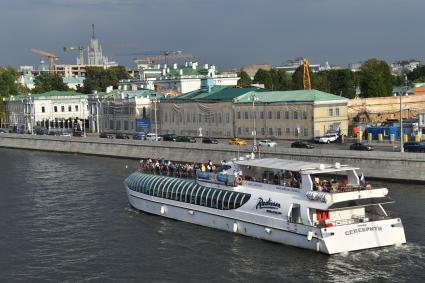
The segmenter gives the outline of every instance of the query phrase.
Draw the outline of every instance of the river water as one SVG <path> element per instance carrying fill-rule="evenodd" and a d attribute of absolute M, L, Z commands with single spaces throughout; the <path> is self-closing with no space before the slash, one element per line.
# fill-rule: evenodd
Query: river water
<path fill-rule="evenodd" d="M 400 215 L 404 223 L 408 244 L 402 246 L 356 252 L 333 256 L 327 256 L 310 251 L 282 245 L 146 214 L 136 211 L 129 206 L 123 185 L 123 179 L 136 168 L 138 161 L 79 155 L 0 149 L 0 282 L 238 282 L 366 282 L 425 282 L 425 189 L 424 185 L 376 182 L 375 184 L 388 187 L 395 204 L 388 205 L 387 209 Z"/>

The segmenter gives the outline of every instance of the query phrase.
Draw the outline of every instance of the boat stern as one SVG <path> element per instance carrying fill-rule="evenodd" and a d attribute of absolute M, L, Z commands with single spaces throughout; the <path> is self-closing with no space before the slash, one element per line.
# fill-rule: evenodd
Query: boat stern
<path fill-rule="evenodd" d="M 403 224 L 400 218 L 394 218 L 390 219 L 353 224 L 327 227 L 321 229 L 322 236 L 321 251 L 330 254 L 334 254 L 353 251 L 368 249 L 387 246 L 397 245 L 406 243 L 406 241 Z"/>

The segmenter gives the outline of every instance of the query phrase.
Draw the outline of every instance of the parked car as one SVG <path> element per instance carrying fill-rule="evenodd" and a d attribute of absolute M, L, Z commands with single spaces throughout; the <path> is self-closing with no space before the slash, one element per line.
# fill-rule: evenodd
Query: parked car
<path fill-rule="evenodd" d="M 406 142 L 408 143 L 404 143 L 403 147 L 405 152 L 425 152 L 425 142 Z"/>
<path fill-rule="evenodd" d="M 302 148 L 313 149 L 315 146 L 311 144 L 306 141 L 296 141 L 291 144 L 291 148 Z"/>
<path fill-rule="evenodd" d="M 247 145 L 247 141 L 239 138 L 233 138 L 227 142 L 231 145 Z"/>
<path fill-rule="evenodd" d="M 60 136 L 60 132 L 59 131 L 51 130 L 48 132 L 49 137 L 50 136 Z"/>
<path fill-rule="evenodd" d="M 100 138 L 107 138 L 112 139 L 114 138 L 113 134 L 108 133 L 104 132 L 101 132 L 99 135 Z"/>
<path fill-rule="evenodd" d="M 7 133 L 7 131 L 3 129 L 0 128 L 0 134 L 3 133 Z"/>
<path fill-rule="evenodd" d="M 145 134 L 142 132 L 134 132 L 132 135 L 132 139 L 135 140 L 145 140 Z"/>
<path fill-rule="evenodd" d="M 64 131 L 59 134 L 60 136 L 71 137 L 72 136 L 72 132 Z"/>
<path fill-rule="evenodd" d="M 218 144 L 218 143 L 217 139 L 207 137 L 203 137 L 205 138 L 202 138 L 202 143 L 211 144 Z"/>
<path fill-rule="evenodd" d="M 176 135 L 174 134 L 166 134 L 162 136 L 162 140 L 165 141 L 171 141 L 175 142 L 176 140 Z"/>
<path fill-rule="evenodd" d="M 192 137 L 184 136 L 177 136 L 176 138 L 176 142 L 183 142 L 196 143 L 196 139 Z"/>
<path fill-rule="evenodd" d="M 360 142 L 357 142 L 350 145 L 350 150 L 355 150 L 366 151 L 370 151 L 374 150 L 374 147 L 373 147 L 369 145 L 364 144 Z"/>
<path fill-rule="evenodd" d="M 263 139 L 265 140 L 260 140 L 259 142 L 259 146 L 266 147 L 274 147 L 276 146 L 276 142 L 275 142 L 270 139 Z"/>
<path fill-rule="evenodd" d="M 158 136 L 154 133 L 147 133 L 146 136 L 146 140 L 153 141 L 160 141 L 161 139 L 162 138 Z"/>
<path fill-rule="evenodd" d="M 77 137 L 85 137 L 85 133 L 83 131 L 77 130 L 75 132 L 74 130 L 72 136 Z"/>
<path fill-rule="evenodd" d="M 328 143 L 335 142 L 339 139 L 339 135 L 336 133 L 332 133 L 334 134 L 327 134 L 323 136 L 319 137 L 317 137 L 313 140 L 317 143 Z"/>
<path fill-rule="evenodd" d="M 127 134 L 123 133 L 116 133 L 115 138 L 118 139 L 128 139 L 130 138 Z"/>

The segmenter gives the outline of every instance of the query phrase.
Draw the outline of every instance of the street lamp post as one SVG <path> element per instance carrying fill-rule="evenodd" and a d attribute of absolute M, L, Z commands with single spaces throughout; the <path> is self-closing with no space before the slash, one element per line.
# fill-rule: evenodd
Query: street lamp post
<path fill-rule="evenodd" d="M 157 117 L 157 106 L 156 104 L 160 101 L 156 98 L 154 99 L 153 100 L 154 104 L 154 108 L 155 114 L 154 112 L 155 126 L 155 138 L 157 142 L 158 140 L 158 134 Z"/>
<path fill-rule="evenodd" d="M 255 105 L 255 101 L 258 100 L 257 96 L 255 94 L 251 94 L 249 99 L 252 101 L 253 120 L 253 131 L 252 131 L 254 147 L 257 145 L 256 138 L 256 118 Z"/>
<path fill-rule="evenodd" d="M 403 94 L 401 92 L 400 94 L 400 152 L 404 152 L 403 139 L 403 119 L 402 115 L 403 113 L 402 98 Z"/>

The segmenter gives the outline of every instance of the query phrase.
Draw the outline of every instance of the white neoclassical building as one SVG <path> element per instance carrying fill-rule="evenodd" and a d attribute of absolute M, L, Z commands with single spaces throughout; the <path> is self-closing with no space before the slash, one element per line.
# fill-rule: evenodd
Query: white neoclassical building
<path fill-rule="evenodd" d="M 4 98 L 5 106 L 5 125 L 1 126 L 24 132 L 32 132 L 35 126 L 43 127 L 47 129 L 56 128 L 67 128 L 71 129 L 77 126 L 81 128 L 83 123 L 85 123 L 90 115 L 88 105 L 88 95 L 70 91 L 50 91 L 50 92 L 39 94 L 27 94 L 8 97 Z"/>

